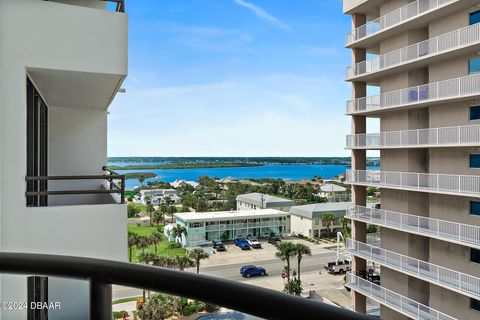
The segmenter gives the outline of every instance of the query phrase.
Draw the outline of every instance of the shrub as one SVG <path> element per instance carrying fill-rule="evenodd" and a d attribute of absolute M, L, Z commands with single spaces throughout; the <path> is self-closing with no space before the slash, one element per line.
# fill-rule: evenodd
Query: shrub
<path fill-rule="evenodd" d="M 194 313 L 195 313 L 197 309 L 197 305 L 195 303 L 191 303 L 183 309 L 183 315 L 185 316 L 189 316 Z"/>
<path fill-rule="evenodd" d="M 168 248 L 171 249 L 181 248 L 181 244 L 176 242 L 172 242 L 168 244 Z"/>
<path fill-rule="evenodd" d="M 128 313 L 124 310 L 122 311 L 116 311 L 112 312 L 112 315 L 114 319 L 122 319 L 123 315 L 124 314 L 128 315 Z"/>

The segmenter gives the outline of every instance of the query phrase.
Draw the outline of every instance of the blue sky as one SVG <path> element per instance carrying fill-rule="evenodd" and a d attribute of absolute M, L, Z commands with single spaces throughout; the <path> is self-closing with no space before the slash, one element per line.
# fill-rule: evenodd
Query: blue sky
<path fill-rule="evenodd" d="M 127 93 L 118 95 L 110 108 L 109 125 L 109 156 L 348 156 L 350 152 L 344 151 L 345 137 L 350 128 L 350 119 L 344 115 L 345 101 L 350 95 L 350 86 L 344 82 L 345 68 L 350 61 L 350 54 L 343 46 L 350 23 L 349 18 L 341 13 L 341 0 L 309 0 L 295 1 L 261 0 L 170 0 L 166 1 L 137 0 L 126 2 L 129 19 L 129 75 L 124 84 Z"/>

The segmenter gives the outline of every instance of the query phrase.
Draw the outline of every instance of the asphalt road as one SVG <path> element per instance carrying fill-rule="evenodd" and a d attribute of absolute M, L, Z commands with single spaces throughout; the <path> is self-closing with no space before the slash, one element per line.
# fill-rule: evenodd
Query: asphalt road
<path fill-rule="evenodd" d="M 241 281 L 247 283 L 250 281 L 255 281 L 255 278 L 246 279 L 240 275 L 239 270 L 242 266 L 250 264 L 263 267 L 266 269 L 269 277 L 279 277 L 284 269 L 285 263 L 279 259 L 270 259 L 268 260 L 261 260 L 249 263 L 239 263 L 200 267 L 200 274 L 213 276 L 235 281 Z M 334 260 L 337 254 L 333 251 L 323 253 L 315 254 L 310 257 L 303 257 L 301 265 L 301 272 L 304 273 L 315 271 L 323 270 L 323 266 L 326 262 Z M 140 296 L 142 295 L 142 290 L 140 289 L 118 286 L 114 286 L 112 294 L 114 300 L 127 297 Z M 297 263 L 296 259 L 291 259 L 292 268 L 296 269 Z M 195 272 L 195 269 L 189 269 L 188 272 Z"/>

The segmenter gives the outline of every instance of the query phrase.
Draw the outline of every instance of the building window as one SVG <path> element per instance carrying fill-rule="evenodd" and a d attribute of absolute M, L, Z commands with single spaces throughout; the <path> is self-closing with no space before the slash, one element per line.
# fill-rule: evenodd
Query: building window
<path fill-rule="evenodd" d="M 190 228 L 196 228 L 200 227 L 200 223 L 198 222 L 193 222 L 195 223 L 190 223 Z"/>
<path fill-rule="evenodd" d="M 470 25 L 472 25 L 480 22 L 480 10 L 478 11 L 477 11 L 470 13 L 470 17 L 469 21 Z"/>
<path fill-rule="evenodd" d="M 480 120 L 480 106 L 471 106 L 470 109 L 470 115 L 469 120 Z"/>
<path fill-rule="evenodd" d="M 480 168 L 480 154 L 470 154 L 470 168 L 474 168 L 476 169 Z"/>
<path fill-rule="evenodd" d="M 472 309 L 476 309 L 474 310 L 480 311 L 480 301 L 472 298 L 470 298 L 470 308 Z"/>
<path fill-rule="evenodd" d="M 477 57 L 469 59 L 469 74 L 473 74 L 478 73 L 480 72 L 480 57 Z"/>
<path fill-rule="evenodd" d="M 470 214 L 472 215 L 476 215 L 480 216 L 480 202 L 476 201 L 470 201 Z"/>
<path fill-rule="evenodd" d="M 470 250 L 471 256 L 470 258 L 471 262 L 480 263 L 480 250 L 471 248 Z"/>

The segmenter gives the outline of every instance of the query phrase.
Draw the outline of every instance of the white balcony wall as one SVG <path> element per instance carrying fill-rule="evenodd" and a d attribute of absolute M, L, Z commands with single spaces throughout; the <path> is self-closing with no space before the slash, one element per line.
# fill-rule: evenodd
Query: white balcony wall
<path fill-rule="evenodd" d="M 349 170 L 347 173 L 347 182 L 352 184 L 367 185 L 390 188 L 426 192 L 442 193 L 476 197 L 480 197 L 480 176 L 464 175 L 442 174 L 419 173 L 369 170 Z"/>
<path fill-rule="evenodd" d="M 380 286 L 352 274 L 348 272 L 347 276 L 346 285 L 352 289 L 363 294 L 368 297 L 384 305 L 413 319 L 424 320 L 454 320 L 455 318 L 420 303 Z"/>
<path fill-rule="evenodd" d="M 389 268 L 449 289 L 471 297 L 476 299 L 480 299 L 480 278 L 463 273 L 404 255 L 360 242 L 351 239 L 347 239 L 347 249 L 352 255 L 361 257 L 372 261 Z"/>

